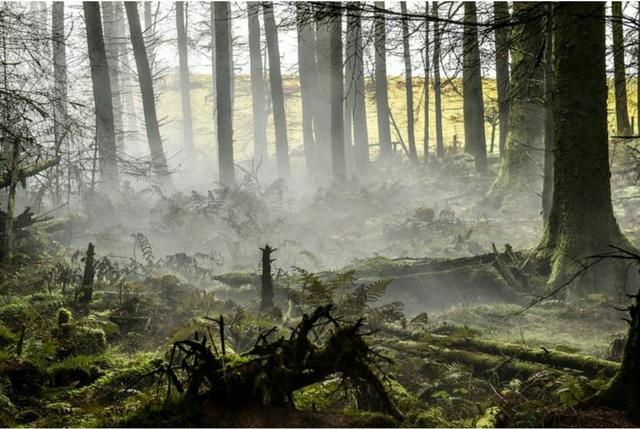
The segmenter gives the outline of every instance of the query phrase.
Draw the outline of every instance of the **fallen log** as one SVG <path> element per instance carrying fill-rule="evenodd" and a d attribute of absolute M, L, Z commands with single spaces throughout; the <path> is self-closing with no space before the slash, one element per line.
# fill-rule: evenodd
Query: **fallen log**
<path fill-rule="evenodd" d="M 614 375 L 620 367 L 619 363 L 590 356 L 551 350 L 544 348 L 534 349 L 511 343 L 507 343 L 491 340 L 484 340 L 468 337 L 464 338 L 449 336 L 439 336 L 433 335 L 425 341 L 431 344 L 443 347 L 487 353 L 551 366 L 558 368 L 566 368 L 579 371 L 589 375 L 596 375 L 601 374 L 609 377 Z"/>

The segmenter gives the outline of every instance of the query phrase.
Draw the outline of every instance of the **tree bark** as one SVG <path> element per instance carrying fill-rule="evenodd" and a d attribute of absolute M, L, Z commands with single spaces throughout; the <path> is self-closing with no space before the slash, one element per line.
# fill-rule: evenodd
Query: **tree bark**
<path fill-rule="evenodd" d="M 417 163 L 417 155 L 415 133 L 414 126 L 415 128 L 413 91 L 412 68 L 410 46 L 409 37 L 410 39 L 408 20 L 406 16 L 407 12 L 407 8 L 406 1 L 400 1 L 402 15 L 406 15 L 402 17 L 403 56 L 405 72 L 405 84 L 406 104 L 407 126 L 408 143 L 409 155 L 412 162 Z"/>
<path fill-rule="evenodd" d="M 436 152 L 437 158 L 443 158 L 445 154 L 443 136 L 442 112 L 441 101 L 441 86 L 440 71 L 441 49 L 441 44 L 440 23 L 436 20 L 433 22 L 434 34 L 433 70 L 434 78 L 433 84 L 434 90 L 434 102 L 435 114 L 436 136 Z M 438 18 L 438 2 L 434 1 L 432 4 L 432 14 L 434 18 Z"/>
<path fill-rule="evenodd" d="M 353 89 L 354 93 L 353 110 L 353 130 L 354 144 L 353 153 L 355 169 L 357 174 L 362 177 L 367 175 L 369 164 L 369 143 L 366 108 L 364 65 L 361 18 L 361 13 L 359 9 L 360 3 L 356 2 L 354 11 L 349 13 L 347 20 L 347 35 L 348 43 L 353 45 L 352 56 L 353 54 Z"/>
<path fill-rule="evenodd" d="M 191 83 L 188 57 L 187 36 L 187 30 L 185 24 L 185 10 L 184 1 L 176 1 L 176 22 L 179 63 L 181 98 L 181 107 L 183 136 L 184 144 L 187 157 L 191 164 L 194 160 L 193 125 L 191 106 L 191 95 L 190 91 Z"/>
<path fill-rule="evenodd" d="M 630 135 L 630 126 L 627 103 L 625 59 L 623 24 L 622 2 L 618 1 L 611 2 L 612 14 L 612 35 L 613 43 L 615 99 L 616 111 L 616 125 L 618 135 L 623 136 Z"/>
<path fill-rule="evenodd" d="M 267 113 L 265 97 L 265 87 L 262 58 L 261 54 L 260 25 L 259 17 L 260 13 L 260 2 L 247 2 L 248 14 L 248 38 L 250 61 L 250 73 L 252 97 L 253 130 L 254 136 L 254 158 L 260 163 L 268 160 L 267 141 Z"/>
<path fill-rule="evenodd" d="M 315 91 L 317 84 L 317 67 L 315 55 L 315 33 L 313 27 L 313 22 L 309 20 L 308 12 L 302 3 L 296 3 L 297 19 L 298 53 L 298 64 L 301 93 L 302 111 L 303 141 L 306 166 L 308 174 L 313 177 L 317 174 L 315 165 L 316 159 L 316 149 L 314 135 L 314 128 L 318 126 L 314 121 L 314 106 L 317 101 Z"/>
<path fill-rule="evenodd" d="M 487 170 L 486 144 L 484 124 L 484 109 L 479 47 L 476 23 L 477 21 L 475 2 L 464 2 L 465 18 L 464 34 L 463 41 L 463 100 L 465 143 L 465 152 L 472 154 L 475 159 L 476 172 L 484 174 Z"/>
<path fill-rule="evenodd" d="M 217 114 L 219 179 L 224 186 L 233 186 L 235 182 L 233 144 L 232 107 L 231 102 L 231 80 L 229 63 L 231 55 L 229 41 L 229 29 L 231 25 L 230 8 L 230 1 L 213 2 L 215 22 L 215 67 Z"/>
<path fill-rule="evenodd" d="M 545 110 L 544 127 L 544 153 L 543 176 L 542 203 L 543 222 L 545 226 L 548 221 L 551 208 L 553 193 L 553 104 L 552 100 L 553 96 L 553 66 L 552 68 L 553 54 L 552 49 L 553 37 L 551 19 L 552 6 L 550 2 L 547 6 L 549 13 L 546 19 L 546 35 L 544 57 L 544 106 Z"/>
<path fill-rule="evenodd" d="M 329 171 L 331 163 L 331 102 L 330 98 L 331 90 L 331 62 L 330 51 L 331 47 L 330 42 L 331 34 L 329 26 L 326 19 L 320 11 L 315 18 L 316 29 L 315 52 L 317 68 L 316 111 L 314 118 L 314 123 L 316 150 L 316 154 L 318 157 L 318 172 L 323 175 L 329 175 Z"/>
<path fill-rule="evenodd" d="M 510 27 L 499 27 L 495 29 L 496 69 L 496 80 L 498 100 L 499 130 L 499 151 L 501 159 L 504 155 L 505 147 L 508 132 L 510 109 L 510 98 L 511 90 L 509 64 L 509 49 Z M 502 24 L 510 21 L 509 7 L 507 2 L 494 2 L 494 20 L 496 24 Z"/>
<path fill-rule="evenodd" d="M 122 58 L 121 81 L 121 86 L 123 93 L 123 109 L 126 113 L 127 121 L 127 126 L 126 131 L 127 135 L 134 136 L 137 140 L 138 130 L 138 120 L 134 98 L 133 88 L 136 86 L 131 72 L 130 59 L 130 53 L 125 43 L 121 42 L 119 45 L 119 57 Z M 124 15 L 124 6 L 121 0 L 116 3 L 116 11 L 115 13 L 118 31 L 123 37 L 127 37 Z"/>
<path fill-rule="evenodd" d="M 288 142 L 283 84 L 281 75 L 280 56 L 277 30 L 277 26 L 275 21 L 272 2 L 263 2 L 263 12 L 269 62 L 269 77 L 270 81 L 276 139 L 276 160 L 279 178 L 289 179 L 290 173 L 290 165 L 288 149 Z"/>
<path fill-rule="evenodd" d="M 99 157 L 99 167 L 103 188 L 106 192 L 116 190 L 118 186 L 118 178 L 117 157 L 111 84 L 103 34 L 100 9 L 100 3 L 84 1 L 83 8 L 85 17 L 88 49 L 90 64 L 96 120 L 96 141 Z"/>
<path fill-rule="evenodd" d="M 116 9 L 117 6 L 115 2 L 101 1 L 102 15 L 102 19 L 104 26 L 104 36 L 112 95 L 112 100 L 114 119 L 114 129 L 117 149 L 122 150 L 124 141 L 123 126 L 123 112 L 121 100 L 121 87 L 120 58 L 119 35 L 117 26 Z"/>
<path fill-rule="evenodd" d="M 424 123 L 423 146 L 423 159 L 425 163 L 429 161 L 429 136 L 430 132 L 429 127 L 430 127 L 429 114 L 430 103 L 429 96 L 430 74 L 429 42 L 430 37 L 429 32 L 430 23 L 429 16 L 429 2 L 425 1 L 425 32 L 424 55 L 424 81 L 423 86 L 424 108 Z"/>
<path fill-rule="evenodd" d="M 343 46 L 342 39 L 342 17 L 339 9 L 337 9 L 338 14 L 334 14 L 331 18 L 328 24 L 331 31 L 330 39 L 331 49 L 331 125 L 332 171 L 334 179 L 339 180 L 346 177 L 345 143 L 344 138 L 344 112 L 343 108 L 344 92 L 344 83 L 342 53 Z"/>
<path fill-rule="evenodd" d="M 68 142 L 66 135 L 68 131 L 68 120 L 67 101 L 68 83 L 67 72 L 66 49 L 64 13 L 64 2 L 60 1 L 54 1 L 52 7 L 52 37 L 53 57 L 54 79 L 54 107 L 53 111 L 54 133 L 54 143 L 56 151 L 56 155 L 59 156 L 62 146 Z M 58 203 L 61 197 L 60 182 L 60 173 L 59 168 L 56 168 L 55 179 L 55 198 Z M 69 188 L 66 193 L 70 193 Z M 70 150 L 67 146 L 66 151 Z M 67 168 L 71 167 L 67 164 Z"/>
<path fill-rule="evenodd" d="M 545 88 L 544 81 L 545 77 L 544 62 L 545 29 L 543 17 L 539 16 L 546 6 L 542 3 L 528 2 L 514 3 L 513 15 L 515 19 L 524 23 L 513 27 L 512 60 L 509 125 L 508 136 L 499 173 L 488 194 L 494 205 L 520 210 L 539 212 L 541 204 L 539 196 L 542 190 L 542 176 L 540 167 L 543 163 L 544 154 Z"/>
<path fill-rule="evenodd" d="M 140 24 L 140 20 L 138 12 L 137 3 L 132 1 L 125 1 L 125 7 L 138 75 L 138 79 L 142 97 L 146 131 L 153 167 L 157 175 L 161 176 L 162 180 L 170 183 L 169 172 L 161 138 L 155 103 L 155 97 L 151 72 L 145 44 Z"/>
<path fill-rule="evenodd" d="M 612 209 L 607 128 L 607 92 L 604 3 L 575 3 L 553 4 L 553 43 L 554 181 L 554 189 L 549 220 L 537 252 L 539 256 L 550 259 L 551 269 L 549 287 L 554 288 L 564 285 L 581 271 L 581 259 L 611 250 L 608 245 L 630 246 L 620 231 Z M 620 299 L 627 293 L 624 289 L 627 267 L 619 260 L 608 260 L 592 267 L 577 278 L 571 288 L 578 294 L 606 293 Z"/>
<path fill-rule="evenodd" d="M 386 62 L 386 28 L 384 11 L 376 11 L 374 21 L 375 45 L 375 80 L 377 120 L 378 128 L 378 141 L 380 152 L 380 158 L 383 160 L 390 160 L 392 152 L 389 116 L 388 88 Z M 375 3 L 376 9 L 385 9 L 384 2 L 378 1 Z"/>

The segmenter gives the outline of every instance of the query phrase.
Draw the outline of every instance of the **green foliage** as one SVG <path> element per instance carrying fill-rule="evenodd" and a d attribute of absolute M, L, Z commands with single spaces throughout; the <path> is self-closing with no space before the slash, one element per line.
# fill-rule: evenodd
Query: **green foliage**
<path fill-rule="evenodd" d="M 67 325 L 65 324 L 71 323 L 70 322 L 72 318 L 72 314 L 69 310 L 64 308 L 60 308 L 58 311 L 58 315 L 57 320 L 58 327 L 62 327 L 62 325 Z"/>
<path fill-rule="evenodd" d="M 27 303 L 23 302 L 17 302 L 0 307 L 0 321 L 11 330 L 17 332 L 23 324 L 27 324 L 32 318 L 31 309 Z"/>
<path fill-rule="evenodd" d="M 17 339 L 15 335 L 8 329 L 4 325 L 0 324 L 0 347 L 4 347 L 8 345 L 13 344 L 16 340 Z"/>

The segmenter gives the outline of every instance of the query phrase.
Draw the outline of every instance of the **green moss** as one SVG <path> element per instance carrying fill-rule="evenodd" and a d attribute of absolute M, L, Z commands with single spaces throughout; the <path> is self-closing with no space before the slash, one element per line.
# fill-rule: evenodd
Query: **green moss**
<path fill-rule="evenodd" d="M 385 427 L 398 427 L 398 422 L 392 417 L 384 413 L 364 411 L 349 411 L 344 413 L 349 417 L 348 422 L 348 427 L 367 427 L 371 428 L 378 427 L 384 428 Z"/>
<path fill-rule="evenodd" d="M 16 302 L 0 307 L 0 322 L 4 323 L 11 331 L 18 331 L 22 325 L 26 323 L 31 319 L 30 315 L 29 306 L 23 302 Z"/>
<path fill-rule="evenodd" d="M 61 307 L 58 311 L 57 320 L 58 326 L 60 327 L 67 324 L 71 321 L 72 317 L 72 313 L 68 309 L 62 308 Z"/>
<path fill-rule="evenodd" d="M 100 426 L 127 427 L 200 427 L 203 416 L 203 408 L 200 404 L 195 404 L 193 400 L 185 401 L 178 399 L 173 399 L 161 404 L 150 404 L 143 407 L 115 422 L 101 422 Z"/>
<path fill-rule="evenodd" d="M 499 407 L 493 406 L 495 407 L 490 407 L 486 409 L 482 416 L 476 421 L 475 426 L 477 428 L 493 428 L 498 427 L 499 422 L 501 418 L 502 411 Z"/>
<path fill-rule="evenodd" d="M 334 379 L 310 385 L 298 390 L 293 395 L 295 405 L 296 403 L 296 408 L 304 410 L 324 410 L 331 406 L 334 402 L 337 395 L 335 395 L 336 390 L 340 383 L 338 379 Z"/>
<path fill-rule="evenodd" d="M 455 426 L 448 422 L 444 415 L 442 409 L 438 407 L 433 407 L 428 410 L 418 412 L 411 420 L 411 424 L 413 427 L 436 428 L 443 428 Z"/>
<path fill-rule="evenodd" d="M 102 354 L 106 349 L 107 345 L 105 333 L 102 329 L 91 328 L 86 326 L 73 324 L 64 324 L 57 330 L 56 335 L 60 344 L 60 351 L 62 355 L 82 355 Z"/>
<path fill-rule="evenodd" d="M 11 344 L 15 343 L 16 339 L 16 336 L 8 329 L 4 326 L 5 325 L 0 324 L 0 347 L 4 347 Z"/>

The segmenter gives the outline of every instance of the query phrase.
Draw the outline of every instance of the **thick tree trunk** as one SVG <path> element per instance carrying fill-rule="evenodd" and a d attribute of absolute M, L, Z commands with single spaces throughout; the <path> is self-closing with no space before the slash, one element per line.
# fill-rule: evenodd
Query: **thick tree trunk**
<path fill-rule="evenodd" d="M 501 159 L 504 155 L 505 147 L 508 133 L 510 106 L 511 86 L 510 82 L 509 57 L 510 27 L 505 26 L 495 28 L 496 70 L 496 78 L 498 101 L 499 129 L 499 151 Z M 494 22 L 499 25 L 510 21 L 509 7 L 507 2 L 494 2 Z"/>
<path fill-rule="evenodd" d="M 410 46 L 409 40 L 410 36 L 408 24 L 408 19 L 404 16 L 402 20 L 403 53 L 403 57 L 405 70 L 405 82 L 406 104 L 407 126 L 408 144 L 409 154 L 411 161 L 417 163 L 417 153 L 414 126 L 415 128 L 413 91 L 412 70 Z M 401 1 L 401 14 L 406 15 L 407 11 L 406 1 Z"/>
<path fill-rule="evenodd" d="M 353 155 L 356 173 L 362 178 L 367 175 L 369 164 L 369 142 L 366 112 L 365 83 L 361 18 L 360 8 L 360 2 L 354 2 L 354 10 L 349 13 L 347 19 L 347 38 L 349 46 L 354 46 L 350 51 L 353 56 L 353 79 L 352 83 L 353 97 L 353 136 L 354 140 Z"/>
<path fill-rule="evenodd" d="M 486 172 L 487 168 L 486 142 L 484 124 L 484 109 L 478 38 L 476 23 L 477 19 L 475 2 L 464 2 L 465 20 L 464 32 L 463 43 L 463 100 L 465 143 L 465 152 L 472 154 L 475 158 L 476 172 L 481 173 Z"/>
<path fill-rule="evenodd" d="M 545 115 L 544 90 L 544 62 L 541 57 L 544 51 L 545 37 L 544 19 L 540 16 L 546 6 L 542 3 L 526 2 L 514 3 L 514 18 L 525 23 L 513 28 L 511 84 L 509 125 L 508 136 L 499 173 L 488 194 L 489 199 L 494 205 L 535 212 L 540 212 L 540 194 L 542 190 L 542 176 L 540 167 L 543 163 L 544 153 L 544 125 Z"/>
<path fill-rule="evenodd" d="M 553 288 L 565 285 L 581 271 L 583 258 L 609 251 L 609 245 L 630 246 L 619 230 L 612 208 L 607 128 L 607 94 L 604 3 L 576 3 L 555 4 L 553 12 L 554 43 L 553 48 L 554 177 L 554 190 L 549 220 L 542 240 L 538 248 L 538 256 L 550 259 L 551 269 L 549 286 Z M 579 294 L 604 293 L 621 298 L 624 294 L 625 275 L 626 269 L 620 260 L 605 260 L 592 267 L 577 278 L 572 288 Z"/>
<path fill-rule="evenodd" d="M 265 85 L 261 52 L 260 29 L 260 2 L 247 2 L 248 14 L 248 38 L 250 61 L 250 73 L 252 97 L 253 130 L 254 134 L 254 158 L 260 163 L 268 160 L 267 141 L 267 119 L 265 95 Z"/>
<path fill-rule="evenodd" d="M 309 18 L 308 11 L 302 3 L 296 3 L 297 15 L 298 57 L 298 64 L 301 93 L 303 137 L 304 150 L 307 173 L 312 177 L 316 175 L 316 147 L 314 137 L 314 126 L 318 126 L 314 122 L 314 106 L 317 101 L 316 99 L 315 90 L 317 83 L 317 66 L 315 56 L 315 32 L 313 27 L 313 23 Z"/>
<path fill-rule="evenodd" d="M 231 55 L 229 41 L 229 29 L 231 25 L 230 3 L 225 1 L 213 3 L 215 22 L 215 69 L 217 113 L 219 181 L 226 186 L 233 186 L 235 182 L 234 164 L 232 110 L 231 99 L 231 80 L 229 63 Z"/>
<path fill-rule="evenodd" d="M 67 142 L 66 135 L 68 131 L 67 93 L 68 87 L 66 51 L 66 41 L 64 15 L 64 2 L 60 1 L 55 1 L 52 7 L 52 37 L 53 57 L 54 79 L 54 107 L 53 111 L 54 131 L 54 143 L 57 157 L 60 155 L 62 147 Z M 55 179 L 55 196 L 56 202 L 59 202 L 61 197 L 60 174 L 59 168 L 56 168 Z M 66 151 L 70 150 L 67 146 Z M 67 189 L 68 194 L 71 190 Z"/>
<path fill-rule="evenodd" d="M 345 143 L 344 140 L 344 112 L 343 108 L 344 94 L 344 83 L 342 53 L 343 46 L 342 39 L 342 19 L 341 14 L 334 14 L 328 24 L 331 31 L 330 41 L 331 47 L 331 128 L 332 168 L 333 178 L 339 180 L 346 177 Z"/>
<path fill-rule="evenodd" d="M 169 172 L 161 138 L 155 103 L 155 97 L 151 72 L 145 44 L 142 33 L 138 11 L 137 3 L 132 1 L 125 1 L 125 7 L 138 75 L 138 79 L 142 97 L 146 131 L 153 167 L 157 175 L 161 176 L 162 180 L 170 183 Z"/>
<path fill-rule="evenodd" d="M 374 21 L 375 45 L 375 93 L 377 115 L 378 135 L 378 141 L 380 152 L 380 158 L 383 160 L 390 160 L 392 153 L 390 126 L 389 104 L 388 97 L 388 88 L 386 62 L 386 28 L 384 11 L 376 11 Z M 385 9 L 384 2 L 378 1 L 375 4 L 377 9 Z"/>
<path fill-rule="evenodd" d="M 190 90 L 191 84 L 188 57 L 187 36 L 187 32 L 185 24 L 185 7 L 183 1 L 176 1 L 176 22 L 179 62 L 181 101 L 182 122 L 184 146 L 188 160 L 192 163 L 194 156 L 193 129 L 193 124 L 191 106 L 191 95 Z"/>
<path fill-rule="evenodd" d="M 279 47 L 277 29 L 274 15 L 272 2 L 263 2 L 263 12 L 269 62 L 269 74 L 276 140 L 276 159 L 279 178 L 289 179 L 290 173 L 290 165 L 288 149 L 288 143 L 285 106 L 283 86 L 281 72 Z"/>
<path fill-rule="evenodd" d="M 429 98 L 430 73 L 429 42 L 430 38 L 429 33 L 430 22 L 429 17 L 429 2 L 425 1 L 425 32 L 424 55 L 424 81 L 423 85 L 424 109 L 424 124 L 423 145 L 424 161 L 425 163 L 429 161 L 429 136 L 430 132 L 429 127 L 430 127 L 429 114 L 430 103 Z"/>
<path fill-rule="evenodd" d="M 331 113 L 331 102 L 330 98 L 331 90 L 331 77 L 330 38 L 331 36 L 330 29 L 325 17 L 320 13 L 315 19 L 316 28 L 315 51 L 317 70 L 316 107 L 316 112 L 314 118 L 314 123 L 316 150 L 316 154 L 318 157 L 318 171 L 323 175 L 329 175 L 329 171 L 331 163 L 331 125 L 330 121 Z"/>
<path fill-rule="evenodd" d="M 622 2 L 618 1 L 611 2 L 612 14 L 612 30 L 613 46 L 614 68 L 614 80 L 615 96 L 617 133 L 621 136 L 630 135 L 630 126 L 627 103 L 625 59 L 623 24 Z"/>
<path fill-rule="evenodd" d="M 440 71 L 441 49 L 441 43 L 440 24 L 437 20 L 433 22 L 434 34 L 433 70 L 434 103 L 435 113 L 436 139 L 436 152 L 437 158 L 443 158 L 445 154 L 443 136 L 442 112 L 441 99 L 441 86 Z M 434 18 L 438 18 L 438 2 L 434 1 L 432 4 L 432 14 Z"/>
<path fill-rule="evenodd" d="M 553 191 L 553 104 L 552 100 L 553 96 L 553 66 L 552 68 L 553 54 L 552 48 L 553 38 L 551 20 L 552 4 L 550 3 L 546 5 L 549 10 L 549 14 L 546 19 L 546 36 L 544 56 L 544 69 L 545 73 L 544 80 L 544 98 L 545 108 L 544 131 L 544 153 L 543 176 L 542 203 L 543 222 L 545 226 L 548 221 L 552 203 Z"/>
<path fill-rule="evenodd" d="M 88 49 L 90 64 L 96 120 L 96 141 L 99 157 L 99 168 L 104 190 L 112 191 L 118 188 L 118 176 L 116 143 L 114 125 L 114 116 L 112 100 L 112 93 L 107 59 L 101 21 L 100 2 L 83 2 L 83 8 L 85 17 Z"/>
<path fill-rule="evenodd" d="M 116 15 L 117 3 L 105 1 L 101 2 L 102 14 L 102 19 L 104 27 L 104 36 L 112 95 L 112 101 L 114 117 L 114 126 L 116 142 L 116 147 L 122 151 L 124 141 L 123 126 L 123 112 L 121 98 L 122 91 L 121 90 L 120 53 L 119 38 L 122 37 L 118 32 L 118 23 Z"/>

